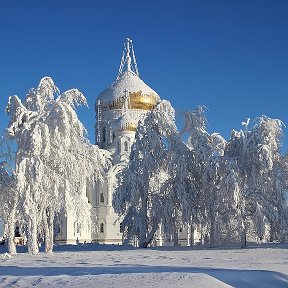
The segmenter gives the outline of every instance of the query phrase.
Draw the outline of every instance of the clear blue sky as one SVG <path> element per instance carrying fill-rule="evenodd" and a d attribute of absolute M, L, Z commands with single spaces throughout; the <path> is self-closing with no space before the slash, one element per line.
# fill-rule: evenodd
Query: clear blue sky
<path fill-rule="evenodd" d="M 288 0 L 214 0 L 143 1 L 52 0 L 10 0 L 1 2 L 0 7 L 0 129 L 4 130 L 8 120 L 4 110 L 9 95 L 17 94 L 23 99 L 28 89 L 36 86 L 42 77 L 51 76 L 61 91 L 76 87 L 83 92 L 89 102 L 89 109 L 79 109 L 79 117 L 88 130 L 90 140 L 94 144 L 94 130 L 95 120 L 94 105 L 97 95 L 115 80 L 125 39 L 130 36 L 133 40 L 141 78 L 163 98 L 169 100 L 176 110 L 194 109 L 199 103 L 208 107 L 209 132 L 219 132 L 227 139 L 232 128 L 237 130 L 241 129 L 241 121 L 248 117 L 254 118 L 263 114 L 273 118 L 279 118 L 288 126 Z M 284 146 L 288 146 L 288 139 L 286 135 Z"/>

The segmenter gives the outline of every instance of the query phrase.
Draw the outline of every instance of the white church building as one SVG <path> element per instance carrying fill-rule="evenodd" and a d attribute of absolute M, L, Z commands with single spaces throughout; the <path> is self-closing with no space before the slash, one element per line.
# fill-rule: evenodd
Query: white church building
<path fill-rule="evenodd" d="M 55 223 L 55 243 L 62 244 L 70 244 L 95 242 L 109 244 L 122 244 L 122 235 L 120 232 L 120 228 L 122 220 L 114 211 L 112 204 L 113 194 L 118 183 L 117 176 L 127 165 L 129 161 L 130 150 L 135 138 L 135 133 L 140 117 L 144 117 L 150 111 L 155 107 L 160 100 L 160 96 L 151 88 L 140 79 L 135 55 L 133 47 L 132 40 L 127 39 L 124 45 L 124 49 L 118 74 L 114 83 L 106 89 L 97 97 L 95 106 L 96 118 L 95 132 L 96 144 L 107 153 L 111 156 L 114 165 L 105 173 L 103 182 L 94 183 L 93 188 L 87 188 L 86 194 L 87 198 L 87 207 L 92 206 L 91 213 L 87 212 L 87 219 L 78 220 L 76 216 L 68 213 Z M 179 230 L 178 241 L 179 245 L 189 245 L 189 227 L 186 226 Z M 169 244 L 169 241 L 164 242 L 158 230 L 155 245 L 162 245 Z"/>

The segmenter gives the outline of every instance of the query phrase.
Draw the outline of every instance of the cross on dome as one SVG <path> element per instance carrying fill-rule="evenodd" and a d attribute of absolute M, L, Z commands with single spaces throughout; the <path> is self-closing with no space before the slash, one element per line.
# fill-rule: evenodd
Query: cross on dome
<path fill-rule="evenodd" d="M 122 108 L 122 112 L 123 114 L 128 113 L 129 107 L 129 91 L 130 90 L 126 89 L 124 91 L 125 95 L 124 93 L 124 100 Z"/>
<path fill-rule="evenodd" d="M 139 77 L 139 73 L 138 69 L 135 55 L 132 40 L 128 38 L 127 38 L 125 43 L 124 44 L 124 50 L 122 56 L 120 65 L 117 77 L 117 81 L 126 71 L 134 74 L 134 75 Z"/>

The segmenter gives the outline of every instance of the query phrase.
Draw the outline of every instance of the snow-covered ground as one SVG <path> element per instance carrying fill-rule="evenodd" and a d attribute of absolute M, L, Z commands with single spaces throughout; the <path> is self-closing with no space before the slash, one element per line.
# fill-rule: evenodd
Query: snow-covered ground
<path fill-rule="evenodd" d="M 86 244 L 75 246 L 56 246 L 54 253 L 49 254 L 41 253 L 35 256 L 20 252 L 16 257 L 9 258 L 4 253 L 4 246 L 0 247 L 0 287 L 75 287 L 79 288 L 84 287 L 126 287 L 155 287 L 159 288 L 180 287 L 246 287 L 288 287 L 288 246 L 277 244 L 264 244 L 251 247 L 247 249 L 204 249 L 200 247 L 162 247 L 142 249 L 130 247 Z"/>

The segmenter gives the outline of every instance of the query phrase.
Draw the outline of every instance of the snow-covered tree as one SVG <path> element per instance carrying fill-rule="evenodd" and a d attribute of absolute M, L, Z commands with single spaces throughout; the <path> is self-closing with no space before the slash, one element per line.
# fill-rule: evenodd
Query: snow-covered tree
<path fill-rule="evenodd" d="M 15 183 L 15 179 L 14 174 L 9 174 L 6 168 L 6 163 L 1 161 L 0 166 L 0 201 L 1 205 L 0 210 L 0 214 L 4 224 L 5 244 L 7 245 L 8 253 L 12 254 L 16 254 L 16 248 L 14 240 L 15 233 L 16 211 L 18 201 L 18 197 Z"/>
<path fill-rule="evenodd" d="M 131 240 L 134 236 L 139 240 L 140 246 L 146 247 L 152 240 L 157 229 L 161 226 L 161 231 L 166 239 L 173 239 L 177 244 L 177 232 L 182 224 L 188 224 L 191 228 L 191 238 L 195 238 L 193 232 L 196 224 L 208 232 L 211 247 L 220 241 L 226 239 L 240 237 L 242 247 L 246 246 L 248 228 L 253 230 L 259 239 L 263 239 L 268 223 L 271 235 L 280 235 L 280 230 L 287 226 L 287 202 L 284 195 L 287 190 L 288 157 L 282 157 L 280 153 L 282 129 L 281 121 L 262 116 L 258 118 L 256 123 L 249 132 L 248 128 L 249 120 L 242 123 L 244 130 L 239 132 L 232 130 L 231 139 L 227 141 L 217 133 L 209 134 L 206 129 L 206 119 L 204 106 L 200 106 L 196 110 L 185 113 L 184 129 L 179 134 L 174 121 L 174 109 L 163 100 L 139 125 L 132 150 L 130 162 L 123 174 L 121 180 L 121 184 L 114 196 L 114 206 L 117 212 L 124 217 L 123 226 L 124 238 Z M 187 146 L 181 139 L 184 133 L 188 133 L 188 141 Z"/>
<path fill-rule="evenodd" d="M 0 139 L 0 160 L 1 158 L 0 167 L 0 217 L 3 221 L 4 227 L 5 243 L 7 247 L 8 253 L 12 254 L 16 254 L 16 248 L 14 240 L 15 232 L 15 224 L 17 216 L 16 211 L 18 200 L 18 196 L 16 186 L 14 171 L 13 167 L 15 158 L 15 154 L 13 150 L 13 145 L 6 136 L 3 134 Z"/>
<path fill-rule="evenodd" d="M 86 100 L 83 94 L 76 89 L 69 90 L 61 94 L 51 78 L 45 76 L 40 82 L 38 87 L 29 91 L 23 103 L 17 96 L 10 97 L 7 107 L 7 111 L 10 116 L 10 122 L 7 131 L 9 137 L 16 140 L 17 146 L 16 167 L 15 174 L 19 199 L 19 211 L 24 218 L 27 229 L 28 251 L 33 254 L 38 253 L 37 237 L 44 231 L 45 245 L 45 252 L 52 251 L 53 243 L 53 225 L 55 214 L 62 212 L 73 211 L 79 220 L 84 219 L 89 219 L 90 215 L 84 215 L 90 208 L 86 196 L 86 190 L 87 182 L 94 181 L 96 177 L 101 179 L 104 167 L 108 165 L 108 161 L 98 147 L 91 145 L 85 137 L 85 130 L 78 118 L 75 109 L 77 105 L 87 105 Z"/>
<path fill-rule="evenodd" d="M 160 187 L 160 194 L 163 195 L 162 208 L 163 210 L 162 215 L 163 237 L 174 240 L 174 246 L 178 245 L 178 230 L 185 224 L 190 224 L 191 216 L 191 212 L 194 206 L 190 203 L 194 204 L 195 187 L 193 186 L 194 182 L 190 180 L 194 178 L 191 174 L 191 167 L 190 150 L 181 140 L 181 135 L 176 134 L 169 138 L 169 146 L 167 146 L 165 163 L 166 173 L 166 177 L 163 177 L 162 184 Z"/>
<path fill-rule="evenodd" d="M 139 242 L 139 246 L 146 247 L 150 244 L 157 230 L 161 224 L 167 213 L 173 214 L 176 210 L 165 211 L 163 202 L 167 203 L 169 195 L 165 195 L 164 190 L 161 188 L 167 176 L 167 151 L 170 144 L 170 139 L 174 137 L 177 133 L 177 129 L 174 120 L 174 110 L 168 101 L 162 101 L 143 119 L 139 123 L 135 138 L 135 142 L 132 147 L 129 164 L 122 174 L 121 184 L 114 194 L 113 205 L 117 213 L 125 217 L 122 224 L 123 230 L 123 237 L 128 241 L 136 237 Z M 169 204 L 167 209 L 171 208 Z"/>
<path fill-rule="evenodd" d="M 219 163 L 217 157 L 222 155 L 226 140 L 217 133 L 209 134 L 206 129 L 207 121 L 205 114 L 205 107 L 200 106 L 193 111 L 185 113 L 184 131 L 188 132 L 189 137 L 188 144 L 191 150 L 191 155 L 190 157 L 192 161 L 191 165 L 192 173 L 191 184 L 194 188 L 194 193 L 190 193 L 189 189 L 185 193 L 189 193 L 190 199 L 190 210 L 191 226 L 193 230 L 195 223 L 205 225 L 205 221 L 210 226 L 210 243 L 213 247 L 216 239 L 216 228 L 218 213 L 223 211 L 223 203 L 220 198 L 219 191 L 219 185 L 221 181 L 221 176 Z"/>
<path fill-rule="evenodd" d="M 254 229 L 259 237 L 263 237 L 263 228 L 265 224 L 266 218 L 275 226 L 279 225 L 278 211 L 283 211 L 283 196 L 284 190 L 279 183 L 284 183 L 280 176 L 281 174 L 277 168 L 281 156 L 280 152 L 282 131 L 282 122 L 278 120 L 269 118 L 265 116 L 260 116 L 251 131 L 248 130 L 249 119 L 241 124 L 245 127 L 244 131 L 237 132 L 233 130 L 230 139 L 227 144 L 224 156 L 234 162 L 235 172 L 238 176 L 234 178 L 238 188 L 234 197 L 236 210 L 237 220 L 239 227 L 239 232 L 241 239 L 241 248 L 246 246 L 248 224 L 249 220 L 253 221 Z"/>
<path fill-rule="evenodd" d="M 272 178 L 275 179 L 273 185 L 274 189 L 270 191 L 276 191 L 274 199 L 274 203 L 278 204 L 278 209 L 280 213 L 276 213 L 280 216 L 280 225 L 278 225 L 278 229 L 273 229 L 273 222 L 271 221 L 274 217 L 270 219 L 270 239 L 272 242 L 275 238 L 275 234 L 278 234 L 279 240 L 287 242 L 288 240 L 288 182 L 288 154 L 286 153 L 285 155 L 281 155 L 280 161 L 274 166 L 273 173 L 276 177 Z"/>

